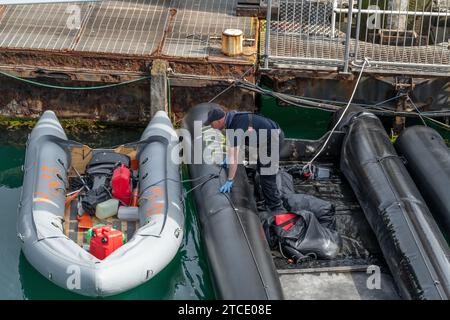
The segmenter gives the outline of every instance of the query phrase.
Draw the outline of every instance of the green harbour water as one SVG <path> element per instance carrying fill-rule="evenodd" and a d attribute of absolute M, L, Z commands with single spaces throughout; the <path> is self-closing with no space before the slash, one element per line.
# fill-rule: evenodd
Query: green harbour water
<path fill-rule="evenodd" d="M 20 197 L 23 176 L 21 167 L 24 161 L 26 137 L 30 130 L 21 129 L 7 132 L 0 140 L 0 258 L 0 299 L 41 299 L 89 299 L 89 298 L 72 293 L 53 284 L 32 267 L 21 252 L 16 230 L 16 223 L 17 209 Z M 106 298 L 123 300 L 132 299 L 178 300 L 185 299 L 194 300 L 215 299 L 207 263 L 207 259 L 202 243 L 193 200 L 190 195 L 186 199 L 185 214 L 186 218 L 184 239 L 181 247 L 173 261 L 157 275 L 148 282 L 136 288 L 116 296 Z M 73 139 L 95 147 L 109 147 L 137 140 L 142 133 L 143 129 L 110 129 L 97 133 L 79 131 Z M 184 190 L 188 190 L 191 186 L 185 183 Z M 188 177 L 185 167 L 182 176 Z"/>

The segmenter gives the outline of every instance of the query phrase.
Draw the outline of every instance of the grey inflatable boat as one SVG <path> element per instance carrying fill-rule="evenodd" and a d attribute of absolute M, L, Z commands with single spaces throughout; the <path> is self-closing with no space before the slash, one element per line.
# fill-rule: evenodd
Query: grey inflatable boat
<path fill-rule="evenodd" d="M 28 141 L 24 169 L 24 183 L 19 207 L 18 236 L 22 244 L 22 250 L 28 261 L 44 276 L 57 285 L 82 295 L 97 297 L 109 296 L 124 292 L 148 281 L 169 264 L 176 254 L 183 238 L 184 222 L 184 215 L 179 165 L 169 158 L 178 142 L 178 137 L 166 113 L 161 111 L 156 114 L 145 130 L 139 142 L 121 146 L 113 151 L 128 155 L 130 159 L 139 161 L 139 221 L 131 228 L 129 222 L 114 221 L 113 226 L 128 226 L 129 237 L 127 242 L 103 260 L 99 260 L 82 247 L 82 238 L 73 227 L 70 214 L 66 208 L 66 193 L 70 177 L 76 177 L 76 172 L 83 174 L 87 164 L 95 151 L 84 145 L 69 141 L 55 114 L 46 110 L 33 130 Z"/>

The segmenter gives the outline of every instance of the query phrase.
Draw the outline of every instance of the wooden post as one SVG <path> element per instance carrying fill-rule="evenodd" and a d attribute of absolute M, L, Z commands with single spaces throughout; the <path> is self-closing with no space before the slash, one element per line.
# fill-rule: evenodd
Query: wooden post
<path fill-rule="evenodd" d="M 156 112 L 161 110 L 168 112 L 167 87 L 167 73 L 168 65 L 167 61 L 157 59 L 153 61 L 151 72 L 151 101 L 150 116 L 153 117 Z"/>
<path fill-rule="evenodd" d="M 413 82 L 413 78 L 405 76 L 396 76 L 395 79 L 395 90 L 400 97 L 397 102 L 396 111 L 400 112 L 404 112 L 407 108 L 407 95 L 413 90 L 415 86 Z M 394 133 L 398 135 L 405 127 L 405 121 L 406 121 L 405 117 L 400 116 L 396 116 L 393 127 Z"/>
<path fill-rule="evenodd" d="M 393 130 L 394 128 L 394 133 L 397 135 L 401 133 L 399 132 L 402 132 L 405 126 L 405 117 L 399 116 L 395 116 Z M 396 107 L 396 111 L 401 112 L 405 111 L 406 102 L 406 98 L 404 97 L 403 97 L 399 99 Z"/>

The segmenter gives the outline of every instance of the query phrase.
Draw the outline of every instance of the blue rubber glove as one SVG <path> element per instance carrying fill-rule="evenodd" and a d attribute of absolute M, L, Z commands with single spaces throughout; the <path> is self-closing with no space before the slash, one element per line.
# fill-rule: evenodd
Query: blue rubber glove
<path fill-rule="evenodd" d="M 233 180 L 227 180 L 224 184 L 219 190 L 221 193 L 228 193 L 230 192 L 233 185 Z"/>

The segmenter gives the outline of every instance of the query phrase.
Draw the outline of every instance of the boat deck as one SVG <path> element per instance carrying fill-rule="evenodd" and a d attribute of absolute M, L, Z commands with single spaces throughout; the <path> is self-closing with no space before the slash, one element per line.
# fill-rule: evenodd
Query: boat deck
<path fill-rule="evenodd" d="M 88 229 L 79 228 L 79 222 L 77 218 L 77 202 L 75 199 L 66 209 L 64 219 L 64 229 L 66 236 L 82 247 L 89 248 L 89 243 L 87 243 L 87 233 Z M 135 232 L 139 227 L 139 221 L 122 221 L 116 216 L 103 220 L 101 220 L 94 216 L 92 216 L 93 227 L 94 226 L 101 223 L 113 227 L 114 229 L 122 231 L 125 236 L 127 241 L 131 239 Z"/>
<path fill-rule="evenodd" d="M 335 205 L 336 228 L 343 240 L 343 248 L 335 260 L 316 260 L 296 265 L 287 263 L 278 251 L 273 251 L 274 261 L 277 268 L 284 293 L 287 299 L 345 299 L 356 300 L 399 299 L 394 281 L 386 264 L 376 239 L 352 190 L 339 170 L 330 164 L 324 164 L 332 170 L 331 178 L 326 180 L 303 180 L 293 172 L 295 192 L 306 193 L 331 202 Z M 370 289 L 367 284 L 372 272 L 369 266 L 378 266 L 380 271 L 380 289 Z"/>
<path fill-rule="evenodd" d="M 86 168 L 96 153 L 107 151 L 111 151 L 128 156 L 132 162 L 136 157 L 136 149 L 132 147 L 126 147 L 122 145 L 114 149 L 93 149 L 86 145 L 79 147 L 73 147 L 71 150 L 71 168 L 69 172 L 69 187 L 68 192 L 74 192 L 83 186 L 83 182 L 77 177 L 77 172 L 85 175 Z M 89 249 L 89 244 L 87 241 L 87 233 L 89 229 L 84 226 L 80 228 L 80 223 L 78 219 L 78 203 L 81 195 L 76 197 L 66 206 L 64 214 L 64 232 L 67 237 L 85 249 Z M 108 225 L 117 230 L 122 231 L 127 241 L 131 239 L 135 232 L 139 227 L 139 221 L 123 221 L 119 219 L 117 215 L 106 219 L 98 219 L 95 215 L 91 217 L 93 226 L 100 224 Z"/>

